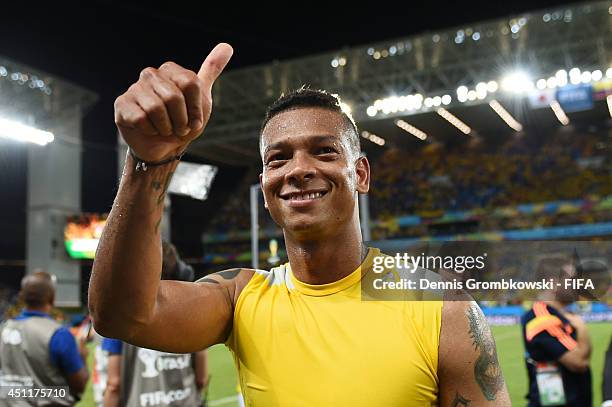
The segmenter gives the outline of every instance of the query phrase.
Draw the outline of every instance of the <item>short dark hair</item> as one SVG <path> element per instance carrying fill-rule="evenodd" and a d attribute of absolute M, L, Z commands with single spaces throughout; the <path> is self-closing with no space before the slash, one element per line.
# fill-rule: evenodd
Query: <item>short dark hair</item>
<path fill-rule="evenodd" d="M 359 155 L 361 151 L 359 136 L 359 132 L 355 122 L 350 113 L 342 109 L 340 98 L 337 95 L 331 94 L 324 90 L 316 90 L 303 86 L 300 88 L 292 91 L 286 94 L 282 94 L 278 99 L 267 108 L 265 116 L 260 129 L 260 152 L 263 131 L 268 122 L 275 116 L 283 112 L 299 108 L 314 107 L 318 107 L 336 112 L 342 116 L 348 126 L 352 131 L 349 140 L 350 147 L 354 150 L 355 154 Z"/>
<path fill-rule="evenodd" d="M 53 305 L 55 293 L 55 289 L 52 275 L 42 270 L 36 270 L 34 273 L 28 274 L 22 279 L 20 295 L 27 308 L 39 308 L 49 304 Z"/>

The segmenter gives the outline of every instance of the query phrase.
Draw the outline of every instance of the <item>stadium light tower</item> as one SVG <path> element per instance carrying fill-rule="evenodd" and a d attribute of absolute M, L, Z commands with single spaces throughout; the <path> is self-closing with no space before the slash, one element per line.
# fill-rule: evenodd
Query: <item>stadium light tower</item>
<path fill-rule="evenodd" d="M 517 121 L 497 100 L 494 99 L 489 102 L 490 106 L 507 125 L 517 132 L 524 130 L 522 124 Z"/>

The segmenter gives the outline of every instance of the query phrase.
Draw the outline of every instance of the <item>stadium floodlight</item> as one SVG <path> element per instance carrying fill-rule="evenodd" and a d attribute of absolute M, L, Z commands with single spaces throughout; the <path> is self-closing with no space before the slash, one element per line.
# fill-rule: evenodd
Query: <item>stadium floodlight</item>
<path fill-rule="evenodd" d="M 504 77 L 502 81 L 502 89 L 508 92 L 522 93 L 531 90 L 534 86 L 532 82 L 527 74 L 523 72 L 518 71 L 510 74 Z"/>
<path fill-rule="evenodd" d="M 603 75 L 601 70 L 597 70 L 593 71 L 591 76 L 593 81 L 599 81 L 602 79 Z"/>
<path fill-rule="evenodd" d="M 447 95 L 442 96 L 441 100 L 443 105 L 449 105 L 452 101 L 452 97 L 450 95 L 446 94 Z"/>
<path fill-rule="evenodd" d="M 612 78 L 612 68 L 608 68 L 606 71 L 606 77 L 608 78 Z"/>
<path fill-rule="evenodd" d="M 549 104 L 558 120 L 562 123 L 561 124 L 565 126 L 569 124 L 570 121 L 568 117 L 562 108 L 558 101 L 554 100 Z"/>
<path fill-rule="evenodd" d="M 573 68 L 569 71 L 570 81 L 571 83 L 575 85 L 581 83 L 581 73 L 579 68 Z"/>
<path fill-rule="evenodd" d="M 378 110 L 373 106 L 369 106 L 366 111 L 367 115 L 370 117 L 372 117 L 376 116 Z"/>
<path fill-rule="evenodd" d="M 395 123 L 398 127 L 412 135 L 421 140 L 426 140 L 428 136 L 427 135 L 426 133 L 419 129 L 404 121 L 404 120 L 399 119 L 395 121 Z"/>
<path fill-rule="evenodd" d="M 553 88 L 557 87 L 557 78 L 555 77 L 551 77 L 546 80 L 546 87 L 550 89 L 555 89 Z"/>
<path fill-rule="evenodd" d="M 465 86 L 459 86 L 456 91 L 456 92 L 458 96 L 465 95 L 467 96 L 468 90 L 469 89 Z"/>
<path fill-rule="evenodd" d="M 362 131 L 361 135 L 366 139 L 367 139 L 373 143 L 378 145 L 380 146 L 384 146 L 385 144 L 385 139 L 367 131 Z"/>
<path fill-rule="evenodd" d="M 582 83 L 586 83 L 584 84 L 590 83 L 592 79 L 592 75 L 591 72 L 587 71 L 583 71 L 585 72 L 582 72 L 581 77 Z"/>
<path fill-rule="evenodd" d="M 457 97 L 459 102 L 463 103 L 467 101 L 468 99 L 468 95 L 469 91 L 467 87 L 462 85 L 463 86 L 459 86 L 456 91 Z"/>
<path fill-rule="evenodd" d="M 517 121 L 497 100 L 490 100 L 489 104 L 493 110 L 497 113 L 508 126 L 517 132 L 524 130 L 522 124 Z"/>
<path fill-rule="evenodd" d="M 609 111 L 609 113 L 612 119 L 612 95 L 608 95 L 606 98 L 607 103 Z"/>
<path fill-rule="evenodd" d="M 496 81 L 492 80 L 487 83 L 487 91 L 490 93 L 495 93 L 498 89 L 498 84 Z"/>
<path fill-rule="evenodd" d="M 536 87 L 541 90 L 546 89 L 547 85 L 547 80 L 542 78 L 543 79 L 539 79 L 536 83 Z"/>
<path fill-rule="evenodd" d="M 568 81 L 567 76 L 556 76 L 556 80 L 558 88 L 559 87 L 563 87 L 567 85 L 568 83 Z"/>
<path fill-rule="evenodd" d="M 444 108 L 439 108 L 436 112 L 442 117 L 462 132 L 467 135 L 471 134 L 472 129 L 466 124 L 459 119 Z"/>
<path fill-rule="evenodd" d="M 483 82 L 481 82 L 477 84 L 475 89 L 476 89 L 477 98 L 480 100 L 485 99 L 487 95 L 487 84 Z"/>
<path fill-rule="evenodd" d="M 41 130 L 10 120 L 0 118 L 0 137 L 23 142 L 28 142 L 43 146 L 54 141 L 54 135 L 50 132 Z"/>

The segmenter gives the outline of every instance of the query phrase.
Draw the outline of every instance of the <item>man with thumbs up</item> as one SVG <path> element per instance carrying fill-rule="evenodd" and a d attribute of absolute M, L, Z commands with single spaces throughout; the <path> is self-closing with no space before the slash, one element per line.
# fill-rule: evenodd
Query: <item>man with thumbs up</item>
<path fill-rule="evenodd" d="M 204 130 L 212 110 L 211 88 L 234 52 L 228 44 L 219 44 L 211 51 L 197 74 L 170 62 L 156 68 L 145 68 L 137 82 L 115 102 L 115 119 L 120 132 L 130 148 L 119 190 L 98 248 L 89 291 L 89 304 L 96 330 L 105 336 L 117 338 L 141 347 L 176 353 L 196 352 L 218 343 L 225 343 L 234 354 L 246 406 L 254 406 L 401 406 L 508 406 L 509 400 L 490 330 L 478 306 L 472 301 L 361 301 L 361 280 L 371 269 L 375 257 L 384 256 L 378 249 L 364 247 L 359 223 L 358 194 L 369 191 L 370 164 L 360 151 L 358 130 L 350 115 L 343 111 L 338 98 L 326 92 L 303 88 L 282 96 L 268 109 L 259 139 L 263 167 L 260 179 L 266 207 L 275 221 L 283 229 L 289 262 L 270 270 L 236 269 L 222 271 L 195 282 L 160 281 L 161 261 L 160 224 L 166 190 L 178 161 L 189 145 Z"/>

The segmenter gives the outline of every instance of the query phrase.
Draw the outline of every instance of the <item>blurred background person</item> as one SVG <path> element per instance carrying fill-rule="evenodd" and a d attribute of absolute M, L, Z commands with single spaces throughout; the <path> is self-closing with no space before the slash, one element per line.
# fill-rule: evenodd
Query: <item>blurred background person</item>
<path fill-rule="evenodd" d="M 602 407 L 612 407 L 612 337 L 607 351 L 605 355 L 605 360 L 603 376 L 602 389 L 602 401 L 603 399 Z"/>
<path fill-rule="evenodd" d="M 538 279 L 552 279 L 556 288 L 540 292 L 539 298 L 521 319 L 526 356 L 526 362 L 529 380 L 528 397 L 530 407 L 543 406 L 592 406 L 592 390 L 590 366 L 591 344 L 586 324 L 581 317 L 566 310 L 567 306 L 576 301 L 578 292 L 564 288 L 565 279 L 575 278 L 576 271 L 572 260 L 565 256 L 552 256 L 543 259 L 539 262 L 536 274 Z"/>
<path fill-rule="evenodd" d="M 84 340 L 80 340 L 78 345 L 70 331 L 52 318 L 50 314 L 55 300 L 55 291 L 52 276 L 45 272 L 39 271 L 24 277 L 21 283 L 20 298 L 24 305 L 23 311 L 17 316 L 4 322 L 0 327 L 0 382 L 4 386 L 46 388 L 53 386 L 65 386 L 69 388 L 64 397 L 45 398 L 51 405 L 64 406 L 72 406 L 84 390 L 89 377 L 86 367 L 87 350 Z M 34 399 L 11 400 L 6 398 L 0 401 L 1 406 L 42 405 Z"/>

